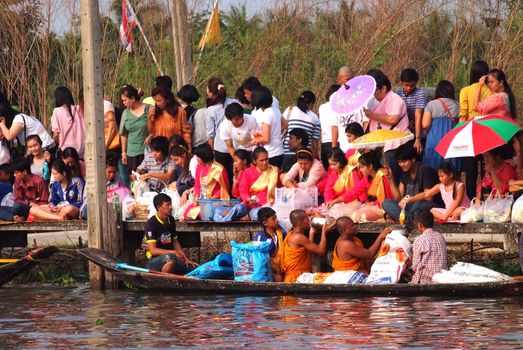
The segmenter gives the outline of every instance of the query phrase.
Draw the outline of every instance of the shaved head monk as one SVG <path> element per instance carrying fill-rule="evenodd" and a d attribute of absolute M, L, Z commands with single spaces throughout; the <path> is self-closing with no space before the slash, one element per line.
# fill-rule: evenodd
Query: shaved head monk
<path fill-rule="evenodd" d="M 340 236 L 337 241 L 334 249 L 333 256 L 332 266 L 335 271 L 348 271 L 346 270 L 356 271 L 368 274 L 370 269 L 371 261 L 375 256 L 379 250 L 384 239 L 393 230 L 390 228 L 385 228 L 380 234 L 370 248 L 364 248 L 362 241 L 356 236 L 357 232 L 357 228 L 353 220 L 348 217 L 339 217 L 336 222 L 336 226 Z"/>
<path fill-rule="evenodd" d="M 287 235 L 283 244 L 282 267 L 285 275 L 284 282 L 295 282 L 298 277 L 303 273 L 312 271 L 312 253 L 322 256 L 325 255 L 327 246 L 326 233 L 334 228 L 334 225 L 329 226 L 325 225 L 322 228 L 320 243 L 316 244 L 313 242 L 316 229 L 310 226 L 310 221 L 309 217 L 304 210 L 296 209 L 291 212 L 289 218 L 293 228 Z"/>
<path fill-rule="evenodd" d="M 354 75 L 353 71 L 350 67 L 346 66 L 342 66 L 339 70 L 338 72 L 337 79 L 337 83 L 340 85 L 342 85 L 346 83 L 346 82 L 354 77 Z"/>

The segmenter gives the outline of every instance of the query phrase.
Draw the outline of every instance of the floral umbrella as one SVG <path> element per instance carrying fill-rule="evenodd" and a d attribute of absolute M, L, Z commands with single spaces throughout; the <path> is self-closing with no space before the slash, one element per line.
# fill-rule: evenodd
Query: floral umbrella
<path fill-rule="evenodd" d="M 505 144 L 521 129 L 512 119 L 493 114 L 474 118 L 473 120 L 459 123 L 451 130 L 446 134 L 436 147 L 436 151 L 444 158 L 469 157 L 473 157 Z"/>
<path fill-rule="evenodd" d="M 376 83 L 373 77 L 366 75 L 357 76 L 349 80 L 343 85 L 331 96 L 330 100 L 332 108 L 335 112 L 342 114 L 351 114 L 367 104 L 369 100 L 373 97 L 376 89 Z"/>
<path fill-rule="evenodd" d="M 395 141 L 399 141 L 403 143 L 413 139 L 414 135 L 408 131 L 388 130 L 380 129 L 371 132 L 360 137 L 355 140 L 349 144 L 349 148 L 354 149 L 362 149 L 360 148 L 370 149 L 380 147 L 384 147 L 388 142 Z"/>

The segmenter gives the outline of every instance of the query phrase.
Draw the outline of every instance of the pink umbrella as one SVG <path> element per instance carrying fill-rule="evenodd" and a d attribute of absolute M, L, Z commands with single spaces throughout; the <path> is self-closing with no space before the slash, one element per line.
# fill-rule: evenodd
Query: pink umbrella
<path fill-rule="evenodd" d="M 342 114 L 351 114 L 367 104 L 369 100 L 373 97 L 376 89 L 376 83 L 373 77 L 366 75 L 363 75 L 352 78 L 343 85 L 331 96 L 330 100 L 332 108 L 335 112 Z"/>

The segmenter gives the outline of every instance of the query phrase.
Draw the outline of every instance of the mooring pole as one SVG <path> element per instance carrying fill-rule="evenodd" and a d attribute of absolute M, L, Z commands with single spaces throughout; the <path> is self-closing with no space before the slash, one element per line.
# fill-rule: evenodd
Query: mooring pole
<path fill-rule="evenodd" d="M 105 209 L 107 204 L 106 195 L 105 166 L 104 124 L 103 101 L 103 72 L 101 56 L 101 43 L 99 11 L 99 0 L 80 0 L 81 18 L 82 66 L 83 75 L 84 105 L 84 114 L 86 130 L 85 151 L 85 157 L 87 173 L 87 183 L 86 187 L 88 206 L 88 247 L 103 248 L 102 238 Z M 89 268 L 90 284 L 91 289 L 104 289 L 104 277 L 103 270 L 90 262 Z"/>

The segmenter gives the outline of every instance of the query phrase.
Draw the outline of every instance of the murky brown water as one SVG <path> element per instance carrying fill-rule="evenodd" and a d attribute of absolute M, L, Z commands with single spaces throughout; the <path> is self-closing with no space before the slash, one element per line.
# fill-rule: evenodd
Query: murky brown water
<path fill-rule="evenodd" d="M 236 348 L 240 347 L 257 348 L 384 348 L 523 348 L 523 298 L 454 300 L 422 298 L 374 298 L 353 299 L 326 297 L 303 298 L 299 297 L 213 297 L 162 295 L 129 291 L 92 292 L 85 286 L 73 288 L 39 287 L 7 288 L 0 290 L 0 349 L 116 349 L 149 348 L 160 349 L 187 346 L 195 348 Z"/>

